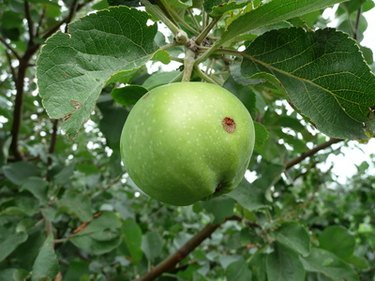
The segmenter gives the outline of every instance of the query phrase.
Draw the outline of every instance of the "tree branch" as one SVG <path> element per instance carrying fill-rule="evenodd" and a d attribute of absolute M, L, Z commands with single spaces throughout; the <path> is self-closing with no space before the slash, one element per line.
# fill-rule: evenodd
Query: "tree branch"
<path fill-rule="evenodd" d="M 185 47 L 185 51 L 184 66 L 184 70 L 182 80 L 183 82 L 187 82 L 190 81 L 194 65 L 195 59 L 195 54 L 192 50 L 187 47 Z"/>
<path fill-rule="evenodd" d="M 19 60 L 20 60 L 20 55 L 15 51 L 10 44 L 6 42 L 5 38 L 4 38 L 0 36 L 0 42 L 3 43 L 6 48 Z"/>
<path fill-rule="evenodd" d="M 147 273 L 136 281 L 149 281 L 154 280 L 163 273 L 169 271 L 174 268 L 177 264 L 187 256 L 196 248 L 206 239 L 210 237 L 212 233 L 216 231 L 223 223 L 229 220 L 239 220 L 239 217 L 231 217 L 227 219 L 221 224 L 210 224 L 206 225 L 203 229 L 196 234 L 182 246 L 173 254 L 161 262 Z"/>
<path fill-rule="evenodd" d="M 285 168 L 285 170 L 287 170 L 298 164 L 307 158 L 312 156 L 319 152 L 320 151 L 329 147 L 333 144 L 343 141 L 342 139 L 331 138 L 330 140 L 324 143 L 319 145 L 308 151 L 303 153 L 298 157 L 297 157 L 286 163 Z"/>
<path fill-rule="evenodd" d="M 33 41 L 34 37 L 33 32 L 33 28 L 31 18 L 26 21 L 28 21 L 30 36 L 27 48 L 23 56 L 19 58 L 19 63 L 17 76 L 16 83 L 16 95 L 14 105 L 13 117 L 13 121 L 11 131 L 12 138 L 9 150 L 10 150 L 10 155 L 12 155 L 16 161 L 23 159 L 23 156 L 19 150 L 18 144 L 19 136 L 19 132 L 21 127 L 22 119 L 22 111 L 23 103 L 24 87 L 26 72 L 29 65 L 29 61 L 39 48 L 41 43 L 34 43 Z M 77 5 L 78 0 L 74 0 L 71 7 L 69 14 L 62 22 L 59 26 L 65 22 L 70 22 L 78 8 Z M 28 1 L 25 1 L 25 10 L 26 18 L 29 11 Z M 43 36 L 49 36 L 53 34 L 52 29 Z M 84 5 L 83 3 L 80 7 L 82 8 Z M 59 28 L 58 26 L 56 30 Z M 42 37 L 45 39 L 46 37 Z"/>
<path fill-rule="evenodd" d="M 27 21 L 29 37 L 29 44 L 32 45 L 34 41 L 34 26 L 30 13 L 30 9 L 28 0 L 24 0 L 24 4 L 25 16 Z"/>
<path fill-rule="evenodd" d="M 42 24 L 43 20 L 45 16 L 46 9 L 44 7 L 43 9 L 38 22 L 35 35 L 37 38 L 39 35 L 39 34 Z"/>
<path fill-rule="evenodd" d="M 45 39 L 46 39 L 56 32 L 63 24 L 67 24 L 70 23 L 75 13 L 77 12 L 90 2 L 91 2 L 91 0 L 88 2 L 77 6 L 78 0 L 74 0 L 72 4 L 68 15 L 53 27 L 45 33 L 43 34 L 42 38 Z"/>

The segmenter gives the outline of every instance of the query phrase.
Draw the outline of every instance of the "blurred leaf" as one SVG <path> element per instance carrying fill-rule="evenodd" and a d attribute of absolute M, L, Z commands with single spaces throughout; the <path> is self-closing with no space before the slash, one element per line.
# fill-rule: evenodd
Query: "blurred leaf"
<path fill-rule="evenodd" d="M 230 264 L 226 269 L 225 275 L 227 279 L 227 280 L 246 281 L 252 280 L 252 276 L 251 272 L 248 267 L 248 266 L 243 258 L 241 258 L 241 259 Z"/>
<path fill-rule="evenodd" d="M 88 195 L 85 194 L 74 189 L 68 189 L 64 194 L 60 201 L 59 202 L 59 207 L 68 213 L 78 218 L 82 221 L 87 221 L 91 219 L 92 215 L 91 201 Z"/>
<path fill-rule="evenodd" d="M 344 281 L 342 280 L 351 281 L 359 281 L 358 277 L 350 266 L 339 259 L 333 254 L 327 251 L 322 249 L 312 248 L 311 253 L 308 257 L 300 257 L 304 268 L 307 271 L 320 273 L 326 276 L 335 281 Z"/>
<path fill-rule="evenodd" d="M 0 270 L 0 280 L 9 281 L 26 281 L 30 274 L 29 272 L 23 269 L 14 268 L 10 268 L 8 269 Z"/>
<path fill-rule="evenodd" d="M 238 97 L 248 110 L 251 115 L 254 120 L 256 116 L 256 98 L 255 94 L 250 88 L 250 87 L 242 85 L 236 82 L 232 76 L 230 76 L 225 82 L 223 86 L 225 88 L 231 92 L 236 96 Z"/>
<path fill-rule="evenodd" d="M 48 39 L 39 56 L 37 72 L 37 78 L 40 94 L 43 100 L 43 104 L 50 117 L 56 119 L 61 119 L 65 121 L 62 125 L 68 135 L 75 135 L 85 121 L 89 118 L 103 87 L 107 84 L 117 80 L 121 77 L 128 76 L 134 72 L 150 59 L 155 51 L 154 40 L 157 29 L 156 25 L 147 26 L 148 15 L 144 12 L 124 7 L 115 7 L 107 10 L 103 10 L 85 17 L 70 24 L 69 29 L 69 34 L 58 32 Z M 100 47 L 94 42 L 101 42 Z M 135 23 L 139 28 L 133 29 Z"/>
<path fill-rule="evenodd" d="M 150 77 L 146 79 L 142 86 L 148 90 L 150 90 L 154 88 L 165 84 L 171 83 L 182 73 L 179 71 L 172 71 L 170 72 L 159 72 L 153 73 Z"/>
<path fill-rule="evenodd" d="M 99 125 L 100 131 L 105 135 L 107 145 L 112 149 L 115 153 L 119 151 L 120 144 L 120 140 L 123 127 L 129 111 L 124 108 L 115 106 L 110 103 L 103 103 L 98 105 L 103 117 L 100 121 Z"/>
<path fill-rule="evenodd" d="M 24 183 L 28 178 L 32 177 L 36 177 L 40 175 L 40 171 L 39 170 L 36 166 L 31 163 L 27 162 L 15 162 L 2 167 L 4 174 L 8 180 L 17 185 L 20 185 Z"/>
<path fill-rule="evenodd" d="M 123 106 L 128 106 L 133 105 L 148 91 L 144 87 L 135 85 L 131 85 L 120 88 L 115 88 L 111 93 L 112 96 L 115 101 L 119 104 Z"/>
<path fill-rule="evenodd" d="M 320 248 L 324 249 L 333 253 L 337 256 L 343 259 L 349 258 L 353 253 L 355 245 L 355 240 L 353 236 L 349 234 L 345 228 L 341 226 L 330 226 L 326 228 L 322 232 L 319 237 L 319 244 Z"/>
<path fill-rule="evenodd" d="M 202 204 L 203 208 L 209 213 L 213 214 L 214 215 L 214 219 L 213 223 L 222 223 L 225 219 L 225 218 L 230 216 L 233 215 L 233 211 L 235 203 L 233 199 L 220 196 L 219 197 L 210 199 L 211 200 L 203 201 Z"/>
<path fill-rule="evenodd" d="M 48 200 L 47 198 L 47 194 L 48 182 L 41 178 L 34 177 L 30 177 L 22 184 L 21 189 L 29 191 L 36 198 L 37 198 L 42 205 L 46 204 Z"/>
<path fill-rule="evenodd" d="M 32 270 L 32 281 L 53 280 L 57 274 L 59 270 L 59 266 L 58 261 L 56 254 L 54 250 L 53 236 L 49 235 L 43 245 L 34 263 Z"/>
<path fill-rule="evenodd" d="M 121 223 L 118 217 L 114 213 L 108 212 L 103 212 L 100 217 L 93 219 L 84 229 L 73 236 L 70 240 L 74 245 L 84 250 L 89 253 L 96 255 L 101 255 L 109 252 L 118 247 L 121 242 L 121 238 L 120 231 Z"/>
<path fill-rule="evenodd" d="M 63 185 L 69 182 L 73 174 L 75 169 L 75 165 L 69 165 L 65 167 L 59 172 L 54 176 L 54 180 L 57 185 Z"/>
<path fill-rule="evenodd" d="M 0 224 L 0 262 L 2 261 L 9 255 L 21 244 L 27 240 L 28 236 L 28 234 L 23 230 L 19 231 L 14 227 L 9 227 L 1 226 Z"/>
<path fill-rule="evenodd" d="M 123 224 L 122 231 L 124 239 L 124 241 L 130 253 L 132 260 L 133 263 L 137 264 L 141 261 L 143 253 L 142 250 L 142 231 L 138 224 L 133 220 L 131 219 L 126 219 Z"/>
<path fill-rule="evenodd" d="M 299 224 L 295 222 L 289 222 L 284 224 L 276 231 L 275 236 L 276 240 L 281 244 L 295 251 L 300 254 L 305 256 L 309 254 L 310 250 L 310 239 L 309 235 L 307 231 L 304 227 Z"/>
<path fill-rule="evenodd" d="M 255 134 L 256 138 L 255 139 L 255 145 L 254 150 L 259 153 L 261 153 L 269 137 L 269 133 L 267 129 L 262 124 L 258 122 L 254 122 Z"/>
<path fill-rule="evenodd" d="M 267 281 L 267 275 L 266 265 L 267 267 L 266 261 L 267 259 L 267 255 L 262 253 L 256 252 L 258 253 L 255 253 L 250 263 L 250 267 L 252 271 L 254 277 L 256 281 Z"/>
<path fill-rule="evenodd" d="M 142 241 L 142 249 L 146 256 L 148 260 L 152 262 L 155 258 L 159 257 L 161 253 L 163 244 L 163 240 L 157 232 L 148 232 L 143 236 Z"/>
<path fill-rule="evenodd" d="M 89 262 L 87 261 L 74 261 L 69 263 L 67 270 L 63 276 L 63 280 L 66 281 L 75 280 L 84 281 L 89 280 Z M 81 277 L 85 278 L 87 279 L 81 279 L 83 278 Z"/>
<path fill-rule="evenodd" d="M 279 281 L 305 281 L 305 272 L 299 259 L 297 254 L 286 247 L 280 244 L 276 243 L 275 247 L 274 252 L 267 256 L 267 274 L 268 280 Z"/>
<path fill-rule="evenodd" d="M 264 195 L 264 190 L 258 189 L 252 184 L 251 184 L 244 178 L 237 188 L 235 189 L 231 192 L 225 195 L 227 196 L 234 199 L 235 200 L 244 208 L 250 211 L 268 207 L 267 202 Z"/>
<path fill-rule="evenodd" d="M 284 170 L 284 166 L 265 162 L 264 160 L 263 175 L 261 171 L 260 176 L 251 184 L 244 178 L 238 187 L 226 195 L 237 201 L 241 206 L 249 211 L 265 208 L 269 207 L 268 203 L 266 199 L 266 194 L 269 188 L 273 186 L 280 178 L 281 174 Z"/>

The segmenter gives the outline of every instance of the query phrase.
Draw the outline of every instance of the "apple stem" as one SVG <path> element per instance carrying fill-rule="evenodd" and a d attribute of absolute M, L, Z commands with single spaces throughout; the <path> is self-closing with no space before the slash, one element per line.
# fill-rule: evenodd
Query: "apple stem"
<path fill-rule="evenodd" d="M 198 36 L 195 41 L 197 45 L 200 45 L 204 40 L 207 36 L 211 30 L 216 24 L 220 19 L 220 17 L 216 17 L 218 18 L 214 18 L 204 29 Z"/>
<path fill-rule="evenodd" d="M 190 81 L 191 77 L 195 62 L 195 54 L 190 48 L 186 47 L 185 51 L 184 66 L 184 70 L 183 74 L 182 81 L 186 82 Z"/>
<path fill-rule="evenodd" d="M 171 31 L 174 35 L 177 35 L 180 30 L 164 13 L 160 8 L 156 5 L 151 4 L 148 0 L 142 0 L 140 1 L 145 7 L 147 12 L 151 14 L 153 16 L 162 21 Z"/>

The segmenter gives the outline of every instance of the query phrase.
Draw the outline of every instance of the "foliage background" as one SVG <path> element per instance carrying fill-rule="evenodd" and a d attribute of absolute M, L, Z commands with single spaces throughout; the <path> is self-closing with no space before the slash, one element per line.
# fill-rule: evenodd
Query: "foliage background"
<path fill-rule="evenodd" d="M 219 55 L 203 63 L 203 69 L 209 77 L 235 93 L 245 104 L 257 122 L 257 147 L 250 166 L 252 183 L 244 181 L 236 193 L 186 207 L 174 207 L 159 203 L 142 194 L 121 167 L 119 152 L 119 137 L 126 116 L 144 88 L 148 89 L 174 80 L 180 75 L 181 69 L 165 72 L 161 70 L 151 76 L 145 66 L 137 69 L 125 82 L 139 87 L 122 89 L 119 83 L 108 84 L 100 94 L 93 113 L 75 138 L 69 138 L 61 127 L 62 122 L 48 117 L 43 107 L 36 80 L 36 57 L 43 43 L 57 30 L 66 31 L 66 23 L 108 7 L 107 1 L 66 0 L 62 1 L 32 0 L 1 0 L 0 5 L 0 141 L 2 148 L 0 155 L 0 280 L 131 280 L 144 276 L 156 265 L 185 246 L 187 257 L 162 275 L 159 280 L 304 280 L 315 281 L 338 280 L 375 280 L 375 199 L 374 154 L 369 155 L 371 161 L 358 164 L 356 174 L 343 184 L 337 181 L 337 177 L 321 165 L 332 154 L 339 155 L 348 142 L 329 138 L 317 130 L 285 102 L 285 96 L 271 84 L 240 84 L 237 70 L 239 60 L 229 55 L 224 61 Z M 362 12 L 374 8 L 374 1 L 352 0 L 339 5 L 335 15 L 338 20 L 338 28 L 361 41 L 367 26 Z M 309 30 L 326 27 L 329 23 L 322 16 L 323 9 L 289 22 L 289 26 L 302 26 Z M 161 53 L 152 60 L 167 63 L 173 60 L 181 63 L 182 48 L 178 46 Z M 195 26 L 184 1 L 172 1 L 174 8 L 180 7 L 189 25 Z M 219 23 L 211 35 L 220 37 L 223 28 L 235 15 L 235 11 Z M 362 50 L 368 64 L 374 66 L 371 50 L 362 46 Z M 157 33 L 156 43 L 160 46 L 174 40 Z M 195 241 L 200 234 L 202 239 L 196 246 L 186 247 L 186 241 Z M 192 80 L 202 80 L 202 74 L 194 71 Z M 211 10 L 210 1 L 205 1 L 206 12 Z M 127 1 L 127 5 L 138 6 L 137 1 Z M 196 15 L 197 22 L 206 21 L 202 16 Z M 272 28 L 285 27 L 283 23 Z M 232 68 L 228 76 L 229 62 Z M 305 152 L 307 158 L 299 158 Z"/>

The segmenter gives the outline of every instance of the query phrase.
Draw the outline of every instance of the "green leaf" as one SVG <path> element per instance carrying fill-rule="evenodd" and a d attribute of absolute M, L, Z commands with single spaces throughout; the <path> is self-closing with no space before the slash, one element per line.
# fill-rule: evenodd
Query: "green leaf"
<path fill-rule="evenodd" d="M 260 154 L 264 147 L 269 137 L 269 133 L 267 129 L 262 124 L 258 122 L 254 122 L 255 134 L 256 138 L 255 139 L 255 143 L 254 150 L 258 152 Z"/>
<path fill-rule="evenodd" d="M 256 116 L 256 96 L 254 92 L 252 91 L 250 87 L 241 84 L 234 80 L 233 74 L 232 72 L 232 76 L 229 77 L 225 82 L 223 86 L 225 88 L 231 92 L 237 97 L 238 97 L 248 110 L 251 115 L 254 119 Z M 238 68 L 237 67 L 239 73 L 240 71 L 238 66 Z"/>
<path fill-rule="evenodd" d="M 358 276 L 350 266 L 339 259 L 333 254 L 325 250 L 316 248 L 311 248 L 311 254 L 307 257 L 299 257 L 306 271 L 320 273 L 327 277 L 328 277 L 335 281 L 359 281 Z"/>
<path fill-rule="evenodd" d="M 14 227 L 10 227 L 0 226 L 0 262 L 2 261 L 8 256 L 21 244 L 26 241 L 28 237 L 27 233 L 23 231 L 19 231 Z"/>
<path fill-rule="evenodd" d="M 58 173 L 54 176 L 54 180 L 57 185 L 63 185 L 69 182 L 75 170 L 75 165 L 71 164 L 71 165 L 66 166 Z"/>
<path fill-rule="evenodd" d="M 241 258 L 241 259 L 230 264 L 226 269 L 225 275 L 227 279 L 227 280 L 246 281 L 252 280 L 252 276 L 251 271 L 250 271 L 248 266 L 243 258 Z"/>
<path fill-rule="evenodd" d="M 302 266 L 301 262 L 298 258 L 298 255 L 294 252 L 280 244 L 276 243 L 275 247 L 274 252 L 267 256 L 267 274 L 268 280 L 277 281 L 305 281 L 305 271 Z"/>
<path fill-rule="evenodd" d="M 266 72 L 274 75 L 284 87 L 293 105 L 312 121 L 321 131 L 333 137 L 355 139 L 366 138 L 371 125 L 374 121 L 367 119 L 371 108 L 375 103 L 375 93 L 371 90 L 375 88 L 375 77 L 365 63 L 356 43 L 345 34 L 331 29 L 319 30 L 315 32 L 305 32 L 301 29 L 292 28 L 269 32 L 257 38 L 248 48 L 245 54 L 246 58 L 242 64 L 242 74 L 246 76 L 251 77 L 258 73 Z M 366 122 L 370 123 L 365 126 Z"/>
<path fill-rule="evenodd" d="M 120 140 L 122 129 L 129 112 L 128 110 L 122 107 L 117 106 L 112 103 L 107 102 L 105 103 L 99 103 L 98 106 L 102 114 L 102 119 L 100 120 L 99 127 L 101 131 L 104 135 L 106 139 L 107 144 L 115 153 L 119 153 Z M 116 99 L 122 99 L 122 102 L 124 102 L 125 96 L 121 96 Z M 116 164 L 120 165 L 120 161 L 119 163 L 114 162 L 110 164 Z M 126 98 L 127 102 L 132 102 L 132 101 Z"/>
<path fill-rule="evenodd" d="M 157 51 L 152 58 L 153 61 L 157 61 L 162 62 L 162 63 L 167 65 L 168 64 L 171 62 L 171 58 L 168 52 L 160 49 L 160 50 Z"/>
<path fill-rule="evenodd" d="M 3 172 L 6 178 L 13 183 L 17 185 L 21 185 L 23 183 L 29 178 L 34 176 L 38 176 L 40 175 L 40 171 L 39 170 L 36 166 L 31 163 L 25 162 L 14 162 L 16 163 L 9 164 L 5 166 L 3 166 Z"/>
<path fill-rule="evenodd" d="M 37 63 L 37 77 L 40 94 L 42 98 L 44 107 L 51 118 L 64 120 L 63 127 L 69 135 L 75 135 L 83 123 L 88 119 L 95 106 L 96 101 L 105 85 L 121 78 L 128 77 L 136 70 L 145 64 L 152 56 L 155 51 L 154 40 L 157 29 L 156 24 L 147 26 L 148 15 L 144 12 L 122 6 L 108 9 L 92 14 L 74 22 L 69 27 L 69 35 L 59 32 L 48 39 L 40 54 Z"/>
<path fill-rule="evenodd" d="M 39 200 L 40 204 L 46 204 L 48 200 L 47 198 L 47 194 L 48 182 L 41 178 L 34 177 L 30 177 L 21 185 L 22 190 L 26 190 L 30 192 L 33 196 Z"/>
<path fill-rule="evenodd" d="M 295 222 L 289 222 L 284 224 L 276 231 L 275 236 L 278 242 L 304 256 L 308 255 L 310 251 L 310 239 L 309 235 L 307 231 L 304 227 L 299 224 Z"/>
<path fill-rule="evenodd" d="M 258 252 L 254 254 L 253 258 L 251 259 L 250 266 L 251 269 L 256 281 L 267 281 L 266 272 L 267 274 L 266 267 L 266 262 L 267 258 L 266 254 L 260 253 L 258 250 Z"/>
<path fill-rule="evenodd" d="M 149 261 L 153 261 L 156 258 L 160 256 L 162 249 L 163 241 L 159 234 L 156 232 L 148 232 L 143 236 L 142 243 L 142 249 L 146 256 Z"/>
<path fill-rule="evenodd" d="M 347 262 L 353 265 L 358 269 L 361 270 L 365 270 L 369 268 L 369 262 L 365 258 L 354 255 L 344 260 Z"/>
<path fill-rule="evenodd" d="M 9 269 L 0 270 L 0 280 L 9 281 L 26 281 L 30 274 L 29 273 L 29 272 L 23 269 L 13 268 L 7 268 Z"/>
<path fill-rule="evenodd" d="M 146 80 L 143 84 L 142 86 L 148 90 L 150 90 L 156 87 L 173 82 L 181 73 L 180 71 L 172 71 L 170 72 L 158 72 L 154 73 L 148 78 Z"/>
<path fill-rule="evenodd" d="M 252 31 L 260 27 L 273 24 L 296 17 L 318 10 L 334 5 L 334 4 L 346 1 L 347 0 L 301 0 L 297 1 L 293 0 L 274 0 L 246 13 L 239 17 L 229 25 L 228 29 L 224 32 L 220 41 L 221 43 L 229 40 L 243 33 Z"/>
<path fill-rule="evenodd" d="M 203 201 L 202 204 L 203 208 L 208 212 L 213 214 L 214 215 L 214 219 L 213 223 L 222 223 L 225 219 L 225 218 L 230 216 L 233 215 L 233 211 L 235 203 L 234 199 L 222 197 L 220 196 L 221 197 L 213 198 L 207 201 Z"/>
<path fill-rule="evenodd" d="M 243 179 L 239 186 L 231 192 L 225 195 L 235 200 L 244 208 L 250 211 L 269 207 L 265 195 L 268 189 L 274 185 L 280 178 L 281 174 L 284 170 L 284 166 L 266 162 L 264 160 L 264 166 L 263 168 L 266 172 L 263 174 L 251 184 L 245 179 Z"/>
<path fill-rule="evenodd" d="M 241 0 L 243 1 L 233 0 L 228 1 L 220 0 L 205 0 L 204 3 L 204 7 L 205 11 L 209 13 L 212 17 L 219 17 L 223 15 L 225 13 L 229 11 L 241 8 L 247 5 L 248 1 Z"/>
<path fill-rule="evenodd" d="M 78 218 L 82 221 L 86 221 L 90 220 L 92 216 L 91 201 L 89 197 L 85 194 L 74 189 L 68 189 L 64 194 L 58 204 L 61 209 L 72 215 L 73 215 Z"/>
<path fill-rule="evenodd" d="M 54 250 L 53 235 L 49 235 L 45 241 L 34 263 L 32 270 L 32 281 L 53 280 L 57 274 L 59 270 L 58 260 L 56 254 Z"/>
<path fill-rule="evenodd" d="M 352 256 L 355 246 L 355 240 L 353 236 L 349 234 L 345 228 L 341 226 L 331 226 L 324 229 L 324 231 L 320 234 L 319 239 L 319 246 L 324 249 L 333 253 L 337 256 L 345 260 L 346 259 Z"/>
<path fill-rule="evenodd" d="M 89 261 L 72 261 L 71 263 L 70 261 L 68 267 L 63 276 L 64 276 L 63 280 L 66 281 L 72 280 L 83 281 L 88 281 L 89 279 Z"/>
<path fill-rule="evenodd" d="M 225 195 L 237 201 L 237 203 L 241 205 L 244 208 L 250 211 L 268 207 L 266 199 L 264 195 L 264 190 L 258 189 L 253 185 L 255 184 L 251 184 L 244 178 L 237 188 L 235 189 L 231 192 Z"/>
<path fill-rule="evenodd" d="M 127 219 L 123 224 L 122 230 L 124 241 L 131 256 L 133 263 L 137 264 L 141 261 L 143 252 L 141 247 L 142 245 L 142 231 L 138 224 L 133 220 L 131 219 Z"/>
<path fill-rule="evenodd" d="M 95 255 L 101 255 L 109 252 L 118 247 L 121 242 L 121 238 L 120 231 L 121 223 L 118 217 L 114 213 L 108 212 L 103 212 L 100 217 L 96 218 L 90 222 L 86 228 L 82 231 L 78 233 L 73 237 L 70 240 L 74 245 L 86 251 Z"/>
<path fill-rule="evenodd" d="M 113 98 L 117 103 L 126 107 L 127 106 L 134 105 L 146 92 L 147 94 L 147 89 L 141 86 L 135 85 L 130 85 L 123 87 L 114 89 L 111 94 Z"/>

